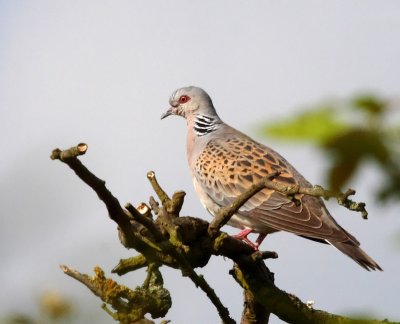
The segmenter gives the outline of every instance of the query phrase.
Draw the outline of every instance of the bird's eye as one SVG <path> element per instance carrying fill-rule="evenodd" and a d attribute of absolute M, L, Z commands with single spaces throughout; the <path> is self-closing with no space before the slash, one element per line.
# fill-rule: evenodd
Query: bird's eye
<path fill-rule="evenodd" d="M 180 95 L 179 102 L 181 104 L 183 104 L 189 101 L 190 99 L 190 97 L 186 95 L 182 95 L 181 97 Z"/>

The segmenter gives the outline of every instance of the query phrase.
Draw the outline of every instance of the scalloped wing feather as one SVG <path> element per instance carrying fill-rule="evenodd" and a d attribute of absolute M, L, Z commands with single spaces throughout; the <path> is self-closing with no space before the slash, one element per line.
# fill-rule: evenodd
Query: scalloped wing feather
<path fill-rule="evenodd" d="M 288 162 L 277 153 L 265 146 L 252 140 L 244 134 L 238 133 L 242 136 L 231 135 L 227 138 L 210 140 L 194 164 L 194 180 L 197 184 L 195 187 L 203 203 L 211 211 L 230 204 L 243 192 L 255 183 L 273 172 L 279 171 L 280 175 L 274 180 L 288 185 L 298 184 L 309 187 L 310 185 Z M 259 224 L 264 224 L 266 233 L 271 229 L 291 232 L 303 236 L 339 242 L 351 240 L 354 244 L 359 244 L 356 239 L 340 227 L 327 211 L 321 199 L 309 196 L 297 195 L 296 198 L 302 203 L 297 205 L 285 195 L 270 189 L 264 189 L 247 201 L 241 208 L 238 213 L 241 217 L 247 217 Z M 209 207 L 214 204 L 214 208 Z"/>

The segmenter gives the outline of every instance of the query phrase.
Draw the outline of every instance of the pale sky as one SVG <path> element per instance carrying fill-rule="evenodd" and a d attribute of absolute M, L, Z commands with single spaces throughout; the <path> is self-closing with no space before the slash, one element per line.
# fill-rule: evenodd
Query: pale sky
<path fill-rule="evenodd" d="M 0 175 L 1 216 L 0 221 L 0 277 L 3 297 L 0 306 L 0 315 L 16 311 L 35 312 L 38 295 L 45 289 L 56 290 L 72 299 L 79 315 L 74 322 L 86 322 L 96 316 L 97 323 L 112 323 L 111 319 L 100 308 L 101 302 L 86 288 L 63 274 L 57 265 L 66 264 L 88 274 L 98 264 L 109 274 L 120 258 L 135 255 L 135 251 L 127 251 L 119 244 L 116 229 L 96 195 L 64 165 L 48 158 L 54 147 L 67 148 L 81 142 L 89 143 L 89 151 L 81 161 L 103 180 L 122 203 L 147 201 L 152 192 L 146 178 L 146 171 L 155 170 L 160 182 L 169 193 L 181 189 L 188 193 L 182 214 L 210 219 L 195 195 L 186 162 L 185 142 L 186 128 L 183 119 L 170 118 L 161 122 L 159 117 L 168 107 L 168 96 L 178 87 L 190 85 L 201 86 L 210 94 L 222 119 L 277 150 L 313 183 L 321 183 L 326 161 L 310 147 L 290 145 L 259 137 L 256 131 L 261 122 L 289 116 L 307 106 L 332 98 L 344 98 L 369 89 L 390 98 L 399 97 L 400 53 L 400 2 L 396 1 L 131 1 L 3 1 L 0 5 Z M 283 233 L 269 236 L 261 247 L 279 252 L 279 259 L 267 261 L 279 287 L 300 297 L 303 301 L 314 300 L 316 308 L 342 314 L 367 313 L 382 319 L 400 320 L 400 309 L 398 305 L 400 250 L 393 242 L 400 229 L 398 204 L 386 207 L 377 205 L 369 194 L 381 179 L 373 165 L 365 168 L 351 186 L 358 190 L 358 200 L 366 201 L 371 214 L 368 221 L 333 204 L 328 204 L 336 220 L 360 240 L 362 246 L 385 270 L 381 273 L 369 273 L 333 248 Z M 162 268 L 166 287 L 171 290 L 173 306 L 166 318 L 175 323 L 219 323 L 219 316 L 204 294 L 175 270 Z M 233 262 L 214 257 L 206 268 L 195 270 L 208 280 L 236 320 L 240 319 L 242 308 L 242 291 L 228 274 Z M 146 274 L 140 271 L 115 279 L 132 287 L 142 284 Z M 276 317 L 270 323 L 281 323 Z M 227 227 L 230 233 L 238 232 Z"/>

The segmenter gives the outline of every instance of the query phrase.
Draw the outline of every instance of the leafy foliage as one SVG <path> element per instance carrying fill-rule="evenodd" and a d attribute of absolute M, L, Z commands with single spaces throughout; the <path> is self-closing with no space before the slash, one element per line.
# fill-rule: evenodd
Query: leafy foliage
<path fill-rule="evenodd" d="M 268 124 L 262 129 L 265 135 L 281 138 L 294 141 L 299 141 L 303 140 L 313 142 L 317 144 L 321 144 L 346 132 L 348 128 L 347 124 L 338 120 L 335 110 L 330 107 L 322 107 L 316 110 L 311 110 L 305 111 L 292 118 L 281 121 L 275 121 Z"/>
<path fill-rule="evenodd" d="M 282 121 L 269 122 L 263 126 L 263 133 L 268 136 L 291 141 L 301 141 L 311 143 L 326 155 L 329 160 L 329 166 L 326 173 L 328 184 L 332 189 L 340 189 L 351 179 L 366 161 L 372 161 L 377 164 L 386 179 L 380 190 L 376 193 L 378 199 L 385 200 L 389 198 L 400 199 L 400 151 L 399 147 L 400 129 L 398 125 L 392 126 L 393 122 L 392 114 L 393 108 L 389 102 L 372 95 L 362 95 L 348 100 L 337 102 L 328 107 L 326 106 L 309 109 Z"/>

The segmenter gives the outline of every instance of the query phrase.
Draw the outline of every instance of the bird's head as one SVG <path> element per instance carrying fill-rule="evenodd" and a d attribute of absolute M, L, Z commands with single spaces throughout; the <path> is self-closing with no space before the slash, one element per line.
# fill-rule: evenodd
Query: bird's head
<path fill-rule="evenodd" d="M 210 96 L 202 89 L 198 87 L 190 86 L 188 87 L 181 88 L 173 92 L 170 98 L 169 102 L 171 106 L 161 117 L 161 120 L 171 115 L 178 115 L 183 117 L 187 119 L 197 114 L 216 115 L 215 109 L 213 106 Z"/>

